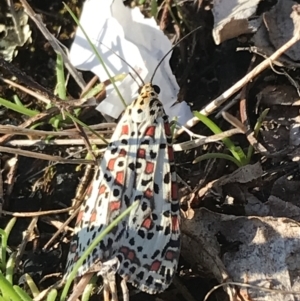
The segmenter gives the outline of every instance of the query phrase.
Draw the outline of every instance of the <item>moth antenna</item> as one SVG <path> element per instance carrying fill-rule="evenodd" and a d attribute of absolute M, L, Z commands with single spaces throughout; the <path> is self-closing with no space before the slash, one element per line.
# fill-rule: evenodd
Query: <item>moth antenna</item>
<path fill-rule="evenodd" d="M 123 58 L 109 47 L 103 43 L 101 41 L 100 44 L 101 44 L 113 53 L 121 60 L 126 64 L 127 64 L 128 67 L 132 69 L 134 73 L 135 73 L 142 83 L 144 86 L 145 84 L 143 80 L 136 70 Z M 132 75 L 131 75 L 134 80 L 135 80 L 138 85 L 139 86 L 140 86 L 138 82 L 134 79 Z"/>
<path fill-rule="evenodd" d="M 170 50 L 163 56 L 154 70 L 153 74 L 150 80 L 151 85 L 152 83 L 152 82 L 157 71 L 159 67 L 162 63 L 163 61 L 174 48 L 186 38 L 196 31 L 202 27 L 202 25 L 198 27 L 191 31 L 182 38 L 177 42 L 176 42 Z"/>

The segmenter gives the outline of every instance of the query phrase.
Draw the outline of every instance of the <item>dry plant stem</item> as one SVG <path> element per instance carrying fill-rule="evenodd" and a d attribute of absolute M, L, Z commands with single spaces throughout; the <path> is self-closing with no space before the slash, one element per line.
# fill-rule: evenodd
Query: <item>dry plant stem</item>
<path fill-rule="evenodd" d="M 31 126 L 36 123 L 39 122 L 40 122 L 48 118 L 50 118 L 59 113 L 59 109 L 56 107 L 52 107 L 46 111 L 35 116 L 29 119 L 17 127 L 21 128 L 25 128 Z M 0 145 L 2 145 L 4 144 L 14 136 L 14 134 L 8 134 L 1 137 L 0 138 Z"/>
<path fill-rule="evenodd" d="M 10 141 L 5 144 L 7 146 L 11 146 L 15 147 L 24 146 L 28 147 L 29 146 L 40 146 L 59 145 L 74 145 L 72 146 L 79 145 L 84 145 L 84 140 L 82 139 L 55 139 L 50 141 L 46 141 L 39 139 L 29 140 L 25 140 L 19 139 L 21 140 L 14 140 Z M 98 139 L 93 139 L 89 138 L 89 142 L 92 144 L 97 145 L 106 146 L 108 145 L 102 141 L 104 140 Z M 110 138 L 105 140 L 109 143 L 110 142 Z"/>
<path fill-rule="evenodd" d="M 16 83 L 10 80 L 0 77 L 1 80 L 5 83 L 19 89 L 24 92 L 47 104 L 51 104 L 51 101 L 46 97 L 39 93 L 32 91 L 32 90 L 22 86 L 22 85 Z"/>
<path fill-rule="evenodd" d="M 81 205 L 81 200 L 84 198 L 86 189 L 92 177 L 93 171 L 93 166 L 91 165 L 87 165 L 83 176 L 77 188 L 75 197 L 72 201 L 72 205 L 75 209 L 76 208 Z M 72 211 L 69 213 L 72 214 Z"/>
<path fill-rule="evenodd" d="M 23 232 L 23 238 L 17 253 L 15 262 L 15 266 L 18 267 L 23 254 L 26 247 L 27 243 L 35 228 L 38 220 L 38 217 L 34 217 L 31 221 L 29 225 L 27 230 Z"/>
<path fill-rule="evenodd" d="M 296 43 L 300 40 L 300 34 L 296 34 L 298 35 L 293 36 L 290 40 L 275 52 L 268 58 L 261 63 L 229 89 L 210 103 L 203 109 L 199 112 L 206 116 L 210 115 L 213 111 L 223 104 L 226 100 L 241 89 L 245 85 L 252 80 L 259 74 L 267 68 L 286 51 Z M 194 117 L 186 123 L 185 127 L 190 128 L 198 123 L 200 119 Z M 175 133 L 174 138 L 176 138 L 183 133 L 183 130 L 179 130 Z"/>
<path fill-rule="evenodd" d="M 23 150 L 12 148 L 0 146 L 0 152 L 15 154 L 27 157 L 29 157 L 37 159 L 52 161 L 63 164 L 90 164 L 95 163 L 91 160 L 79 159 L 67 159 L 57 156 L 46 155 L 44 154 L 34 152 Z"/>
<path fill-rule="evenodd" d="M 187 150 L 195 148 L 205 144 L 219 141 L 225 138 L 228 138 L 236 134 L 245 134 L 245 133 L 242 129 L 236 128 L 234 129 L 228 130 L 223 132 L 219 134 L 217 134 L 207 137 L 193 140 L 181 143 L 175 144 L 174 143 L 173 148 L 175 152 Z"/>
<path fill-rule="evenodd" d="M 19 126 L 7 125 L 0 125 L 0 133 L 2 134 L 6 134 L 31 136 L 35 136 L 46 137 L 50 135 L 53 136 L 73 136 L 77 137 L 80 136 L 77 130 L 78 129 L 72 129 L 61 131 L 47 131 L 31 129 L 23 128 Z M 89 126 L 90 128 L 95 129 L 104 128 L 115 127 L 115 123 L 108 123 L 108 126 L 98 125 Z M 113 133 L 113 130 L 103 130 L 98 132 L 100 133 L 98 134 L 109 134 Z M 87 128 L 85 131 L 86 133 L 90 133 L 90 132 Z"/>
<path fill-rule="evenodd" d="M 35 13 L 26 0 L 20 0 L 25 10 L 25 11 L 31 19 L 32 19 L 53 48 L 55 52 L 61 55 L 63 59 L 65 66 L 81 89 L 85 89 L 83 88 L 87 85 L 86 84 L 81 75 L 73 66 L 69 60 L 68 56 L 65 53 L 62 49 L 57 41 L 53 36 L 48 30 L 43 23 L 40 16 Z"/>
<path fill-rule="evenodd" d="M 96 160 L 96 158 L 92 150 L 92 147 L 90 142 L 88 138 L 81 125 L 77 124 L 72 118 L 72 120 L 76 128 L 80 134 L 88 152 L 92 158 L 93 158 L 95 162 Z"/>
<path fill-rule="evenodd" d="M 99 80 L 98 76 L 95 75 L 88 83 L 84 88 L 81 93 L 80 95 L 80 99 L 84 97 L 84 94 L 90 90 L 97 82 Z"/>
<path fill-rule="evenodd" d="M 44 245 L 43 249 L 44 251 L 48 249 L 50 245 L 54 242 L 61 232 L 65 230 L 66 226 L 76 217 L 80 209 L 80 207 L 78 207 L 72 214 L 61 226 L 55 233 L 48 242 Z"/>
<path fill-rule="evenodd" d="M 12 212 L 4 210 L 1 211 L 2 214 L 11 216 L 16 217 L 28 218 L 29 217 L 37 217 L 47 215 L 52 215 L 65 213 L 70 211 L 74 207 L 68 207 L 68 208 L 56 210 L 41 211 L 33 212 Z"/>
<path fill-rule="evenodd" d="M 250 123 L 247 114 L 247 89 L 248 85 L 244 85 L 244 86 L 241 91 L 240 102 L 240 112 L 241 120 L 242 124 L 246 127 L 247 130 L 250 129 Z M 248 74 L 251 70 L 256 60 L 257 56 L 254 54 L 251 59 L 250 66 L 249 64 L 248 70 Z"/>
<path fill-rule="evenodd" d="M 11 165 L 9 171 L 7 175 L 7 183 L 6 196 L 6 200 L 10 196 L 13 190 L 15 182 L 16 176 L 15 178 L 16 171 L 17 173 L 18 163 L 18 157 L 16 154 L 14 164 Z"/>
<path fill-rule="evenodd" d="M 45 299 L 49 293 L 52 289 L 57 289 L 57 290 L 61 288 L 62 288 L 63 284 L 63 282 L 61 281 L 59 281 L 57 282 L 46 289 L 39 293 L 40 294 L 33 299 L 35 301 L 40 301 L 45 300 Z"/>
<path fill-rule="evenodd" d="M 42 216 L 41 218 L 40 216 L 40 221 L 41 221 L 46 224 L 50 225 L 56 228 L 56 231 L 59 230 L 59 228 L 60 230 L 64 223 L 56 219 L 49 216 Z M 66 225 L 64 229 L 65 233 L 66 232 L 68 231 L 72 233 L 73 232 L 73 228 Z M 52 240 L 52 237 L 51 238 Z"/>
<path fill-rule="evenodd" d="M 83 292 L 85 288 L 89 282 L 93 275 L 93 273 L 88 273 L 84 275 L 83 275 L 77 284 L 73 286 L 73 291 L 71 295 L 68 299 L 67 301 L 74 301 L 78 300 L 78 298 Z"/>

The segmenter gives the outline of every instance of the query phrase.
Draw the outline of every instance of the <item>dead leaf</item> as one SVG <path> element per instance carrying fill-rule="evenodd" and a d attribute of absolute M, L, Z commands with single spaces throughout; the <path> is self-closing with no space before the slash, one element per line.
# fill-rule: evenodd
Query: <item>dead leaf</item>
<path fill-rule="evenodd" d="M 204 265 L 219 281 L 229 275 L 233 281 L 269 288 L 278 289 L 285 291 L 300 291 L 300 281 L 299 277 L 300 269 L 299 259 L 300 249 L 300 224 L 294 220 L 286 218 L 260 217 L 251 216 L 249 217 L 226 215 L 211 212 L 203 208 L 195 210 L 195 217 L 191 220 L 183 220 L 182 225 L 184 234 L 183 241 L 183 256 L 194 263 Z M 300 296 L 295 296 L 292 300 L 290 295 L 266 292 L 261 290 L 253 289 L 243 289 L 244 300 L 261 301 L 275 301 L 300 300 Z M 221 254 L 220 247 L 216 237 L 219 232 L 228 243 L 236 247 Z M 197 245 L 200 240 L 205 244 Z M 241 300 L 236 294 L 237 300 Z"/>
<path fill-rule="evenodd" d="M 224 41 L 229 39 L 234 38 L 242 34 L 252 33 L 255 32 L 260 25 L 261 21 L 259 18 L 253 18 L 249 21 L 249 17 L 253 16 L 255 13 L 260 0 L 228 0 L 224 1 L 220 0 L 214 0 L 214 5 L 212 10 L 214 17 L 214 23 L 213 36 L 216 44 L 218 45 Z"/>

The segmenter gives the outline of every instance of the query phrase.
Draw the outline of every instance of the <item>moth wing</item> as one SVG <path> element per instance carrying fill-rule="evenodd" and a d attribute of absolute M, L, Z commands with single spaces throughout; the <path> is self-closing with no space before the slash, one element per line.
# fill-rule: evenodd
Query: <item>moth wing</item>
<path fill-rule="evenodd" d="M 116 255 L 121 263 L 119 273 L 123 277 L 141 290 L 150 293 L 157 293 L 166 289 L 170 284 L 176 271 L 180 249 L 179 226 L 179 207 L 176 188 L 176 175 L 173 162 L 173 150 L 169 140 L 172 138 L 165 133 L 170 134 L 169 125 L 166 117 L 162 109 L 163 115 L 156 118 L 154 124 L 146 120 L 140 125 L 138 130 L 142 133 L 141 138 L 138 145 L 136 163 L 136 185 L 133 191 L 133 200 L 139 200 L 140 204 L 135 210 L 130 212 L 127 234 L 123 238 L 121 242 L 121 247 Z"/>
<path fill-rule="evenodd" d="M 82 256 L 86 249 L 100 232 L 127 208 L 132 204 L 133 172 L 128 166 L 132 165 L 133 158 L 131 154 L 136 152 L 137 139 L 133 137 L 129 137 L 132 131 L 131 126 L 130 117 L 125 113 L 118 124 L 102 159 L 99 170 L 96 174 L 88 193 L 86 199 L 81 206 L 77 219 L 75 228 L 70 247 L 66 268 L 65 279 L 71 271 L 74 264 Z M 92 269 L 96 262 L 105 261 L 113 257 L 116 252 L 119 248 L 122 237 L 125 233 L 127 223 L 125 219 L 115 227 L 112 232 L 107 235 L 86 259 L 78 272 L 79 277 Z"/>

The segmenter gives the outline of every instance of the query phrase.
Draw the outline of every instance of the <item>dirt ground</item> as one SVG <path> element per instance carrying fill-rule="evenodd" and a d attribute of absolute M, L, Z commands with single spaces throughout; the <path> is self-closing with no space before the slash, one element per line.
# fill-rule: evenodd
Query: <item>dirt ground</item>
<path fill-rule="evenodd" d="M 292 119 L 297 117 L 299 113 L 297 106 L 273 102 L 266 98 L 276 91 L 288 96 L 289 99 L 298 97 L 288 78 L 278 74 L 269 68 L 249 83 L 245 92 L 246 101 L 241 101 L 241 96 L 227 111 L 242 122 L 251 133 L 259 117 L 265 108 L 271 109 L 264 121 L 257 139 L 267 150 L 268 155 L 256 151 L 249 161 L 250 165 L 260 162 L 263 172 L 261 177 L 244 183 L 225 184 L 217 194 L 210 192 L 208 184 L 238 169 L 233 163 L 223 159 L 211 159 L 193 163 L 194 159 L 201 155 L 215 152 L 229 154 L 221 142 L 209 144 L 175 154 L 177 172 L 185 184 L 180 184 L 180 193 L 183 211 L 205 208 L 217 213 L 239 216 L 245 216 L 246 191 L 264 204 L 272 195 L 298 206 L 298 185 L 299 177 L 296 148 L 289 148 L 289 138 Z M 188 18 L 190 29 L 203 25 L 196 33 L 185 40 L 174 50 L 170 64 L 180 86 L 179 99 L 184 99 L 191 106 L 192 110 L 200 110 L 207 104 L 233 85 L 264 58 L 258 57 L 253 66 L 252 61 L 254 54 L 247 51 L 236 51 L 236 48 L 249 47 L 251 35 L 244 35 L 224 42 L 217 46 L 212 38 L 213 16 L 208 2 L 186 1 L 180 12 L 175 8 L 171 9 L 179 21 Z M 85 166 L 72 164 L 53 164 L 53 162 L 24 156 L 19 156 L 1 151 L 1 167 L 2 171 L 1 192 L 2 208 L 7 214 L 2 214 L 0 221 L 0 228 L 4 228 L 11 218 L 11 213 L 56 210 L 71 207 L 77 188 L 84 174 Z M 38 218 L 31 231 L 15 273 L 16 281 L 25 287 L 21 275 L 29 272 L 41 291 L 61 279 L 69 249 L 70 231 L 62 231 L 50 246 L 44 247 L 69 216 L 67 212 L 62 214 L 48 215 Z M 32 31 L 31 41 L 18 48 L 18 54 L 9 64 L 16 67 L 49 91 L 53 91 L 56 83 L 55 70 L 56 57 L 54 51 L 33 22 L 29 19 L 29 24 Z M 184 295 L 185 289 L 197 300 L 203 300 L 204 295 L 219 282 L 212 275 L 202 270 L 183 253 L 180 260 L 179 277 L 181 285 L 176 282 L 165 292 L 157 297 L 141 293 L 137 294 L 132 290 L 132 300 L 190 300 Z M 33 0 L 28 2 L 36 12 L 41 15 L 46 26 L 62 44 L 69 48 L 73 40 L 76 26 L 60 0 Z M 11 100 L 14 95 L 18 95 L 24 105 L 42 112 L 46 110 L 46 106 L 26 93 L 1 82 L 0 87 L 0 97 Z M 19 147 L 24 150 L 56 156 L 65 157 L 79 149 L 75 146 L 46 146 L 32 145 Z M 10 236 L 8 244 L 12 250 L 16 250 L 33 219 L 25 215 L 18 218 Z M 29 118 L 1 106 L 0 111 L 0 125 L 20 125 Z M 157 19 L 171 38 L 179 32 L 169 13 L 163 22 L 161 12 Z M 89 125 L 106 121 L 102 115 L 93 109 L 89 109 L 80 118 Z M 69 99 L 79 99 L 81 90 L 70 76 L 67 90 Z M 249 142 L 246 134 L 237 134 L 230 139 L 244 150 L 248 150 Z M 230 124 L 214 113 L 210 118 L 224 131 L 233 128 Z M 195 134 L 207 136 L 211 135 L 211 131 L 200 123 L 191 129 Z M 84 1 L 66 1 L 74 13 L 79 15 Z M 1 146 L 9 146 L 8 141 L 36 137 L 13 135 L 2 141 Z M 223 253 L 232 247 L 232 243 L 222 239 L 221 233 L 218 239 Z M 264 1 L 258 9 L 258 14 L 268 10 L 276 1 Z M 220 290 L 208 300 L 226 300 L 225 292 Z M 298 82 L 300 74 L 298 68 L 288 70 L 290 76 Z M 8 69 L 0 66 L 1 77 L 12 78 Z M 45 130 L 52 130 L 50 123 L 43 123 L 36 129 Z M 178 143 L 189 140 L 189 135 L 183 134 L 175 141 Z M 83 72 L 84 79 L 88 82 L 94 75 L 90 72 Z M 182 21 L 181 37 L 189 31 Z M 147 2 L 140 8 L 148 15 Z M 227 201 L 229 195 L 235 200 L 231 206 Z M 0 7 L 6 8 L 6 1 L 0 0 Z M 15 157 L 13 168 L 8 164 Z M 4 19 L 4 15 L 0 13 L 0 24 Z M 64 129 L 71 128 L 71 124 L 64 126 Z M 73 228 L 75 220 L 68 225 Z M 27 87 L 32 88 L 27 83 L 23 83 Z M 17 10 L 21 4 L 16 3 Z M 77 157 L 85 158 L 83 154 Z"/>

